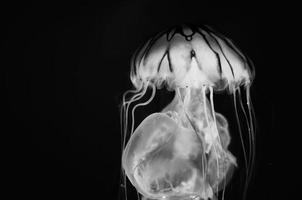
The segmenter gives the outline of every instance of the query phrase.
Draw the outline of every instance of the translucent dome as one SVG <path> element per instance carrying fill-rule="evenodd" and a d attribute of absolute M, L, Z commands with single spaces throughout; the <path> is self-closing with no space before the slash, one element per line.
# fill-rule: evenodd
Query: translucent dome
<path fill-rule="evenodd" d="M 161 33 L 148 41 L 138 52 L 133 58 L 132 63 L 132 68 L 130 77 L 135 87 L 140 88 L 142 84 L 150 82 L 160 88 L 164 82 L 170 89 L 174 90 L 179 87 L 192 87 L 199 88 L 204 85 L 212 87 L 216 90 L 222 90 L 228 87 L 232 93 L 233 89 L 243 84 L 249 84 L 252 80 L 254 76 L 254 70 L 252 65 L 248 58 L 244 56 L 242 52 L 235 46 L 231 40 L 217 33 L 208 27 L 181 26 L 172 28 L 167 31 Z"/>

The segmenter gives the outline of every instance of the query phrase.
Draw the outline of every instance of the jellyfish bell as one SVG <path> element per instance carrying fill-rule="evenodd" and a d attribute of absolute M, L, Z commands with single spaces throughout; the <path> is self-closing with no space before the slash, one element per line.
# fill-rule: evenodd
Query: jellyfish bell
<path fill-rule="evenodd" d="M 121 111 L 123 140 L 122 149 L 122 160 L 124 187 L 126 187 L 126 177 L 141 195 L 146 199 L 212 199 L 216 197 L 219 191 L 223 190 L 230 179 L 233 169 L 238 166 L 236 157 L 227 149 L 231 140 L 227 119 L 215 110 L 213 93 L 226 91 L 234 96 L 234 105 L 244 157 L 244 161 L 246 169 L 246 185 L 248 184 L 254 160 L 254 133 L 253 116 L 249 92 L 249 88 L 254 78 L 254 70 L 250 60 L 227 38 L 208 27 L 178 26 L 161 33 L 151 39 L 140 49 L 134 55 L 131 62 L 130 78 L 136 90 L 132 90 L 133 95 L 127 102 L 124 95 Z M 155 96 L 156 90 L 165 86 L 169 91 L 175 91 L 175 98 L 160 112 L 154 113 L 144 119 L 138 127 L 134 130 L 135 119 L 134 112 L 137 107 L 149 104 Z M 248 129 L 248 152 L 243 140 L 240 122 L 237 112 L 237 98 L 243 111 Z M 246 97 L 247 113 L 239 96 L 241 85 L 246 89 Z M 151 97 L 145 103 L 135 103 L 145 95 L 148 88 L 152 89 Z M 130 121 L 130 135 L 128 133 L 129 122 Z M 127 134 L 129 139 L 126 146 Z M 131 118 L 127 117 L 131 114 Z"/>
<path fill-rule="evenodd" d="M 189 87 L 192 88 L 200 88 L 204 86 L 212 87 L 216 90 L 224 90 L 227 86 L 231 93 L 242 84 L 247 85 L 251 83 L 254 77 L 254 71 L 248 60 L 230 40 L 226 38 L 222 38 L 217 36 L 214 31 L 208 28 L 180 27 L 176 27 L 158 35 L 147 42 L 137 55 L 135 55 L 132 61 L 132 68 L 130 78 L 134 86 L 138 88 L 147 83 L 154 84 L 158 87 L 166 81 L 168 87 L 172 87 L 173 89 Z"/>

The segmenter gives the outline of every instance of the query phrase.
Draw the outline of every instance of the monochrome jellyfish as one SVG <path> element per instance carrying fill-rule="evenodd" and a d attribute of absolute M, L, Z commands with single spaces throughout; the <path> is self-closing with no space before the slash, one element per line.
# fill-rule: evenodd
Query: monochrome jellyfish
<path fill-rule="evenodd" d="M 153 37 L 135 53 L 132 59 L 130 77 L 135 90 L 130 90 L 124 93 L 121 108 L 122 144 L 122 186 L 125 190 L 125 196 L 127 200 L 127 177 L 138 193 L 138 198 L 159 200 L 163 199 L 172 200 L 210 199 L 224 198 L 224 193 L 226 186 L 230 181 L 234 168 L 244 168 L 245 176 L 245 183 L 243 187 L 243 199 L 252 173 L 255 156 L 255 133 L 254 116 L 250 94 L 250 88 L 255 75 L 252 63 L 229 39 L 207 26 L 197 27 L 187 25 L 173 27 Z M 239 137 L 243 153 L 243 159 L 244 166 L 239 166 L 236 158 L 228 149 L 231 139 L 228 120 L 221 114 L 215 111 L 214 95 L 225 93 L 232 98 L 233 105 L 224 106 L 233 106 L 237 121 L 238 133 L 235 137 Z M 174 99 L 160 112 L 155 112 L 148 116 L 135 128 L 135 108 L 147 105 L 153 100 L 157 90 L 163 88 L 175 92 Z M 150 98 L 142 103 L 136 103 L 144 97 L 146 92 L 151 89 L 152 93 Z M 239 111 L 243 117 L 239 117 Z M 247 127 L 245 132 L 243 127 Z"/>

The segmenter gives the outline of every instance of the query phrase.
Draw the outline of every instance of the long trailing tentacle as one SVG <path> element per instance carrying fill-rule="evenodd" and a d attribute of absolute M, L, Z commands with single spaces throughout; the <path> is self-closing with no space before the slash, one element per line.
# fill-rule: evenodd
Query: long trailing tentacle
<path fill-rule="evenodd" d="M 137 107 L 146 105 L 150 103 L 153 99 L 155 95 L 156 89 L 154 85 L 150 86 L 152 87 L 152 94 L 151 96 L 146 102 L 137 104 L 133 107 L 131 114 L 131 120 L 132 124 L 131 126 L 130 137 L 133 134 L 135 121 L 134 114 L 135 111 Z M 141 96 L 142 98 L 145 94 L 147 90 L 148 84 L 147 85 L 144 90 L 143 89 L 142 96 Z M 136 195 L 137 193 L 137 199 L 140 200 L 140 196 L 137 190 Z"/>
<path fill-rule="evenodd" d="M 245 171 L 245 180 L 243 194 L 243 199 L 246 199 L 247 191 L 250 179 L 251 169 L 251 160 L 252 160 L 251 156 L 253 156 L 253 146 L 251 138 L 252 136 L 251 136 L 249 120 L 248 119 L 244 108 L 242 102 L 240 88 L 236 88 L 234 92 L 234 99 L 235 113 L 238 126 L 240 139 L 243 151 L 244 161 L 246 170 Z M 242 132 L 241 122 L 238 115 L 237 102 L 236 98 L 237 99 L 238 99 L 240 106 L 241 109 L 243 113 L 245 121 L 247 122 L 248 134 L 248 143 L 249 152 L 246 151 L 246 148 L 243 137 Z"/>
<path fill-rule="evenodd" d="M 125 134 L 126 134 L 127 124 L 125 123 L 127 123 L 125 119 L 126 110 L 126 106 L 129 104 L 130 100 L 126 101 L 126 95 L 130 93 L 131 93 L 135 94 L 130 98 L 134 100 L 136 100 L 134 99 L 142 93 L 139 92 L 143 89 L 141 88 L 137 88 L 133 90 L 129 90 L 125 92 L 124 93 L 122 97 L 122 102 L 120 110 L 120 125 L 121 131 L 120 129 L 121 135 L 121 150 L 123 153 L 124 146 L 124 142 L 125 140 L 123 139 Z"/>
<path fill-rule="evenodd" d="M 246 85 L 246 102 L 248 113 L 246 113 L 246 110 L 241 98 L 241 92 L 239 87 L 238 90 L 240 107 L 244 115 L 244 117 L 248 131 L 248 142 L 249 148 L 247 166 L 246 188 L 244 191 L 244 199 L 246 198 L 247 192 L 247 187 L 250 183 L 253 171 L 255 159 L 255 126 L 254 121 L 255 123 L 255 117 L 251 99 L 250 98 L 250 85 Z"/>
<path fill-rule="evenodd" d="M 123 154 L 125 147 L 127 134 L 128 126 L 128 111 L 130 104 L 138 100 L 143 97 L 144 92 L 143 88 L 136 88 L 138 89 L 126 91 L 123 95 L 121 111 L 120 115 L 121 121 L 121 140 L 122 138 L 121 145 L 121 153 L 123 156 Z M 127 181 L 125 172 L 122 168 L 121 170 L 121 182 L 123 183 L 122 187 L 123 185 L 125 199 L 127 200 L 128 197 L 127 192 Z M 133 96 L 130 98 L 131 99 L 126 101 L 126 95 L 130 93 L 133 93 Z"/>
<path fill-rule="evenodd" d="M 245 111 L 245 110 L 241 97 L 241 91 L 239 87 L 238 89 L 239 101 L 242 112 L 243 112 L 246 123 L 246 124 L 248 131 L 248 140 L 249 144 L 248 147 L 249 145 L 248 158 L 248 166 L 247 166 L 249 173 L 250 171 L 250 167 L 252 156 L 251 158 L 252 154 L 252 140 L 251 136 L 252 137 L 250 133 L 251 132 L 251 128 L 248 117 Z"/>
<path fill-rule="evenodd" d="M 133 102 L 137 101 L 143 97 L 146 92 L 147 88 L 147 86 L 146 86 L 142 88 L 144 89 L 143 90 L 134 95 L 132 98 L 125 103 L 125 108 L 124 117 L 125 115 L 124 121 L 125 126 L 123 132 L 124 130 L 123 141 L 123 149 L 125 148 L 126 142 L 126 138 L 128 134 L 127 135 L 128 131 L 128 111 L 130 106 Z"/>
<path fill-rule="evenodd" d="M 256 129 L 256 120 L 253 106 L 252 101 L 250 97 L 250 86 L 249 84 L 246 88 L 246 103 L 248 107 L 248 111 L 249 121 L 248 121 L 250 129 L 249 130 L 249 135 L 251 142 L 251 154 L 250 169 L 250 173 L 248 178 L 248 182 L 250 183 L 252 176 L 254 168 L 255 163 L 255 159 L 256 151 L 255 152 L 256 144 L 256 137 L 255 133 Z"/>
<path fill-rule="evenodd" d="M 253 154 L 252 158 L 251 167 L 253 169 L 255 161 L 256 151 L 255 152 L 256 144 L 256 133 L 257 123 L 255 115 L 255 111 L 254 110 L 252 101 L 250 95 L 250 85 L 248 85 L 247 88 L 246 92 L 246 96 L 248 108 L 250 120 L 251 133 L 252 145 L 252 150 Z"/>

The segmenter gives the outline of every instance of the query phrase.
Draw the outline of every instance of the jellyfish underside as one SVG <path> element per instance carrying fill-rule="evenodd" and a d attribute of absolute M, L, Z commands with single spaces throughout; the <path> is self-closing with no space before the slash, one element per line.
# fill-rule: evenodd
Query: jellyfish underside
<path fill-rule="evenodd" d="M 145 118 L 135 130 L 132 123 L 130 138 L 125 147 L 123 145 L 122 165 L 126 175 L 131 183 L 145 199 L 189 200 L 194 199 L 214 199 L 216 194 L 229 183 L 228 176 L 237 165 L 237 160 L 228 149 L 231 139 L 227 120 L 222 114 L 215 112 L 213 95 L 215 91 L 221 91 L 227 87 L 234 92 L 240 83 L 247 80 L 247 70 L 237 70 L 232 80 L 226 75 L 230 70 L 226 68 L 220 58 L 220 74 L 216 75 L 207 65 L 215 65 L 211 61 L 203 62 L 205 58 L 199 55 L 205 52 L 205 46 L 209 49 L 216 49 L 213 54 L 228 54 L 222 51 L 217 51 L 219 42 L 201 47 L 194 44 L 201 41 L 192 30 L 185 29 L 191 33 L 190 41 L 181 40 L 181 35 L 174 34 L 175 41 L 169 39 L 168 51 L 163 49 L 162 40 L 159 47 L 154 48 L 148 56 L 140 54 L 141 61 L 135 63 L 136 68 L 132 74 L 131 79 L 137 90 L 136 94 L 128 102 L 124 101 L 126 121 L 129 104 L 139 99 L 145 94 L 148 87 L 152 89 L 153 93 L 149 101 L 144 104 L 138 104 L 137 106 L 146 105 L 154 96 L 156 88 L 160 88 L 165 81 L 169 89 L 175 91 L 174 99 L 160 112 L 154 113 Z M 154 59 L 158 56 L 159 52 L 163 52 L 163 57 L 159 60 L 160 68 L 154 69 Z M 192 57 L 192 51 L 186 50 L 195 47 L 194 55 Z M 134 109 L 132 113 L 132 121 L 134 121 Z M 198 40 L 194 42 L 194 35 Z M 177 58 L 182 57 L 184 61 Z"/>

